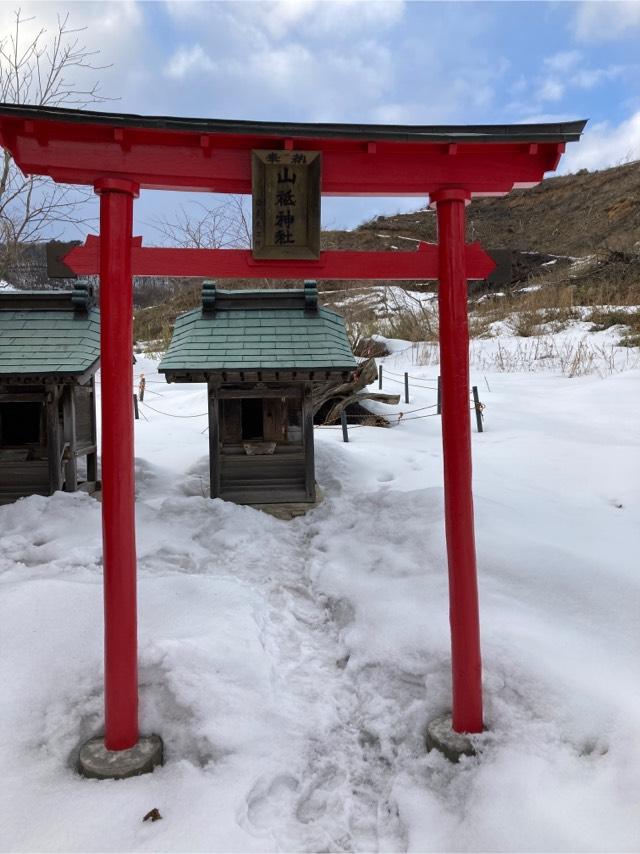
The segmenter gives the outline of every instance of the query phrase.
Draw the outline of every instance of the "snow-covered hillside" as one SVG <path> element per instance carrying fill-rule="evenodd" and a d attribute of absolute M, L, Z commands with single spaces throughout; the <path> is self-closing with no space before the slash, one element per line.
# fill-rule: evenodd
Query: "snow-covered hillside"
<path fill-rule="evenodd" d="M 440 418 L 432 417 L 438 366 L 416 366 L 417 351 L 395 342 L 396 354 L 385 358 L 385 390 L 392 391 L 406 369 L 412 374 L 411 403 L 395 408 L 407 414 L 389 429 L 353 427 L 346 445 L 338 428 L 316 429 L 317 475 L 326 500 L 306 516 L 286 523 L 249 508 L 206 498 L 208 482 L 205 387 L 165 385 L 151 361 L 139 358 L 135 369 L 148 379 L 143 418 L 136 423 L 141 726 L 165 739 L 167 764 L 152 775 L 119 782 L 82 780 L 73 770 L 73 750 L 102 723 L 102 594 L 99 502 L 83 493 L 31 498 L 0 508 L 1 754 L 0 849 L 10 851 L 635 851 L 640 837 L 640 608 L 640 433 L 639 369 L 566 378 L 558 371 L 507 373 L 477 359 L 472 378 L 486 407 L 486 432 L 473 434 L 475 494 L 487 732 L 478 739 L 480 754 L 455 765 L 423 748 L 425 723 L 450 707 L 448 607 L 443 517 Z M 157 806 L 163 821 L 142 823 L 142 817 Z"/>

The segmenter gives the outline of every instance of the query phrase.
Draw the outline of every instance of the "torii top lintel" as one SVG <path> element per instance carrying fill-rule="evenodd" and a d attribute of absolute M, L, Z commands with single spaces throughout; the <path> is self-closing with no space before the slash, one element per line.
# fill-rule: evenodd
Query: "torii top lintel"
<path fill-rule="evenodd" d="M 531 125 L 419 126 L 284 123 L 156 117 L 54 108 L 0 104 L 0 144 L 8 148 L 24 173 L 50 176 L 55 182 L 92 185 L 104 177 L 132 180 L 143 188 L 251 194 L 251 150 L 256 149 L 320 150 L 323 155 L 321 190 L 324 195 L 410 195 L 425 196 L 445 188 L 460 188 L 475 196 L 505 194 L 515 187 L 533 186 L 541 181 L 545 173 L 556 168 L 566 142 L 579 140 L 586 121 Z"/>

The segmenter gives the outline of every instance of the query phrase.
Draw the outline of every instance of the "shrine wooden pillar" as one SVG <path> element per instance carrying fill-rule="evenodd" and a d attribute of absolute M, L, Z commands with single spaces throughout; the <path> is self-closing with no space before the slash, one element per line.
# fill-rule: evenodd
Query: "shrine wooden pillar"
<path fill-rule="evenodd" d="M 139 185 L 129 180 L 105 178 L 96 182 L 95 191 L 100 195 L 100 244 L 99 267 L 100 278 L 101 346 L 102 502 L 105 638 L 105 748 L 110 751 L 120 751 L 133 747 L 138 741 L 137 614 L 136 586 L 134 444 L 132 347 L 133 337 L 133 291 L 131 262 L 133 201 L 139 194 Z"/>
<path fill-rule="evenodd" d="M 471 435 L 469 393 L 469 343 L 467 297 L 467 274 L 465 260 L 465 208 L 471 194 L 461 189 L 443 189 L 430 196 L 437 210 L 439 257 L 439 320 L 440 368 L 442 391 L 442 430 L 444 470 L 445 520 L 448 564 L 453 686 L 452 723 L 455 732 L 481 733 L 483 726 L 480 639 L 472 487 Z"/>

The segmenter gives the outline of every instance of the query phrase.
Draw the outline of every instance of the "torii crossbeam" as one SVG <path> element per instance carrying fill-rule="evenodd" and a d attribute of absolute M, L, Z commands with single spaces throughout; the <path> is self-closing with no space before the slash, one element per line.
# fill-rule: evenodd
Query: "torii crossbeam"
<path fill-rule="evenodd" d="M 446 540 L 448 554 L 453 687 L 452 728 L 456 733 L 477 733 L 483 728 L 480 645 L 471 479 L 467 297 L 467 279 L 486 276 L 488 259 L 479 247 L 465 245 L 465 205 L 475 196 L 506 194 L 515 187 L 531 187 L 557 166 L 566 143 L 579 140 L 585 122 L 496 126 L 389 126 L 248 122 L 141 116 L 0 104 L 0 141 L 26 174 L 50 176 L 56 182 L 93 186 L 100 197 L 100 240 L 70 252 L 69 261 L 79 273 L 99 272 L 101 316 L 103 531 L 105 595 L 105 749 L 110 762 L 116 751 L 133 755 L 138 744 L 136 606 L 132 384 L 132 273 L 227 276 L 285 278 L 437 278 L 439 282 L 440 337 Z M 251 155 L 258 149 L 311 150 L 322 152 L 322 195 L 427 196 L 437 209 L 438 245 L 404 253 L 326 253 L 316 262 L 255 262 L 250 253 L 142 248 L 132 240 L 133 202 L 141 188 L 247 194 L 251 192 Z"/>
<path fill-rule="evenodd" d="M 255 261 L 250 250 L 143 247 L 141 238 L 133 237 L 131 247 L 132 275 L 144 276 L 233 278 L 342 280 L 347 279 L 380 280 L 437 280 L 439 276 L 439 257 L 437 245 L 420 242 L 414 251 L 329 251 L 321 253 L 319 261 Z M 75 247 L 64 256 L 63 263 L 79 276 L 99 275 L 100 240 L 94 236 L 88 236 L 84 246 Z M 495 263 L 477 243 L 465 245 L 464 256 L 466 279 L 477 280 L 486 279 L 495 267 Z"/>

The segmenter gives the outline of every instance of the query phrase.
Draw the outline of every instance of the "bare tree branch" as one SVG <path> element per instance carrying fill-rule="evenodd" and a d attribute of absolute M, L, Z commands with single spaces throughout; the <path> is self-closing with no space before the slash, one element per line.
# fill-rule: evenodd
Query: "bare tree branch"
<path fill-rule="evenodd" d="M 101 94 L 100 83 L 96 80 L 86 83 L 87 75 L 107 68 L 94 63 L 100 51 L 90 50 L 80 39 L 85 27 L 73 28 L 69 22 L 69 13 L 58 15 L 56 28 L 51 33 L 44 27 L 37 30 L 33 36 L 27 34 L 35 17 L 26 17 L 17 9 L 12 32 L 0 40 L 0 100 L 6 103 L 83 108 L 90 104 L 110 100 Z M 20 261 L 24 256 L 33 257 L 33 252 L 27 244 L 60 237 L 69 227 L 83 227 L 83 231 L 95 221 L 86 212 L 86 204 L 92 196 L 91 190 L 67 185 L 60 185 L 42 176 L 24 176 L 6 149 L 0 162 L 0 276 L 19 286 L 33 286 L 32 272 L 26 282 Z"/>
<path fill-rule="evenodd" d="M 196 201 L 181 206 L 177 214 L 171 218 L 167 217 L 158 217 L 150 223 L 166 244 L 187 248 L 248 248 L 251 244 L 251 228 L 245 200 L 242 196 L 230 196 L 216 205 L 212 206 Z"/>

